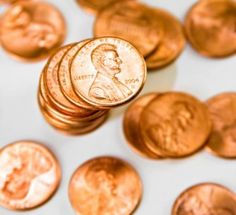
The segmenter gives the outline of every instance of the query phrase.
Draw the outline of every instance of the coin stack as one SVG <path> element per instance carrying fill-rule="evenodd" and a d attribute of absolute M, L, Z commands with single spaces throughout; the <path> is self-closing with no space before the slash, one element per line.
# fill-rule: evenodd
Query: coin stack
<path fill-rule="evenodd" d="M 118 38 L 107 37 L 90 40 L 86 40 L 78 43 L 70 44 L 59 49 L 48 61 L 43 70 L 40 81 L 38 95 L 39 106 L 46 120 L 54 127 L 68 134 L 82 134 L 90 132 L 100 126 L 106 119 L 110 109 L 120 106 L 132 100 L 141 90 L 144 84 L 146 77 L 146 67 L 144 59 L 138 51 L 130 43 Z"/>

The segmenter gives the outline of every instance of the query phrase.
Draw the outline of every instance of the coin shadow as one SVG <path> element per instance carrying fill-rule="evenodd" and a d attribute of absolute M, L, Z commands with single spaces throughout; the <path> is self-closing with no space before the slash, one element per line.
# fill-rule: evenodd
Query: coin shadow
<path fill-rule="evenodd" d="M 139 96 L 152 92 L 161 92 L 168 91 L 172 90 L 176 80 L 177 74 L 177 68 L 176 63 L 174 63 L 170 65 L 169 66 L 162 69 L 152 71 L 148 72 L 147 79 L 143 89 Z M 112 110 L 110 115 L 110 119 L 112 119 L 120 116 L 127 108 L 129 104 L 128 104 L 119 108 Z"/>

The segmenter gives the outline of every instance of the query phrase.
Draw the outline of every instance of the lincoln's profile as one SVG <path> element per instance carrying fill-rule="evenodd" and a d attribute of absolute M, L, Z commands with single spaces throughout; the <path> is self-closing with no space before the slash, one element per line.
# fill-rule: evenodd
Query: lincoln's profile
<path fill-rule="evenodd" d="M 91 56 L 91 60 L 97 72 L 95 79 L 90 88 L 89 93 L 90 96 L 98 100 L 105 102 L 114 102 L 126 99 L 130 95 L 132 94 L 132 91 L 115 76 L 121 72 L 120 64 L 121 66 L 122 62 L 117 52 L 115 45 L 109 44 L 102 44 L 97 47 L 92 51 Z"/>

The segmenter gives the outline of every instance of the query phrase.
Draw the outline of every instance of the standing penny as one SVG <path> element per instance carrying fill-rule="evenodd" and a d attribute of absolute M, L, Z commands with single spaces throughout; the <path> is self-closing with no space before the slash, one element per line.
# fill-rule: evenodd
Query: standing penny
<path fill-rule="evenodd" d="M 8 10 L 2 17 L 1 23 L 0 34 L 0 40 L 2 45 L 4 49 L 12 55 L 22 60 L 31 61 L 40 60 L 50 55 L 57 48 L 63 43 L 65 37 L 66 29 L 66 25 L 63 17 L 59 10 L 50 4 L 38 1 L 19 1 L 11 7 Z"/>
<path fill-rule="evenodd" d="M 204 184 L 200 184 L 190 188 L 183 192 L 177 199 L 173 206 L 172 215 L 236 215 L 236 199 L 234 193 L 226 188 L 220 185 L 211 183 L 206 183 Z"/>
<path fill-rule="evenodd" d="M 145 58 L 148 69 L 151 70 L 158 69 L 166 66 L 173 62 L 182 52 L 184 48 L 185 44 L 185 38 L 181 23 L 172 15 L 166 11 L 158 9 L 152 9 L 150 13 L 151 13 L 153 18 L 152 21 L 158 23 L 162 26 L 163 36 L 162 36 L 158 46 L 157 47 L 152 53 Z"/>
<path fill-rule="evenodd" d="M 213 129 L 212 133 L 208 142 L 207 149 L 208 149 L 215 154 L 222 157 L 229 158 L 236 158 L 236 93 L 225 93 L 215 96 L 207 101 L 207 103 L 212 121 L 213 121 Z"/>
<path fill-rule="evenodd" d="M 115 3 L 110 5 L 100 12 L 97 17 L 95 22 L 94 29 L 94 37 L 109 36 L 118 37 L 128 41 L 134 45 L 140 52 L 144 56 L 146 56 L 152 52 L 157 46 L 159 42 L 162 35 L 161 30 L 159 23 L 153 21 L 153 17 L 149 7 L 145 5 L 135 1 L 118 1 Z"/>
<path fill-rule="evenodd" d="M 206 0 L 204 1 L 199 1 L 193 6 L 189 12 L 186 17 L 185 26 L 186 34 L 188 39 L 192 45 L 197 51 L 203 55 L 210 57 L 225 57 L 236 53 L 236 35 L 235 31 L 236 15 L 236 0 Z"/>
<path fill-rule="evenodd" d="M 61 171 L 58 163 L 56 159 L 50 151 L 42 145 L 34 142 L 26 141 L 19 141 L 21 142 L 16 142 L 5 147 L 0 150 L 0 205 L 9 209 L 16 210 L 26 210 L 34 208 L 46 202 L 55 192 L 59 185 L 61 177 Z"/>
<path fill-rule="evenodd" d="M 108 109 L 112 107 L 119 106 L 130 101 L 132 99 L 140 93 L 146 79 L 146 68 L 145 61 L 136 48 L 131 45 L 130 43 L 118 38 L 106 37 L 104 38 L 98 38 L 91 41 L 86 44 L 78 51 L 73 60 L 71 66 L 71 78 L 74 89 L 77 94 L 88 103 L 93 105 L 98 108 L 104 108 Z"/>
<path fill-rule="evenodd" d="M 139 176 L 135 170 L 127 163 L 119 159 L 111 157 L 100 157 L 88 161 L 78 168 L 72 176 L 69 187 L 69 196 L 72 206 L 77 213 L 77 214 L 90 215 L 94 214 L 99 215 L 121 214 L 128 215 L 133 213 L 141 200 L 142 192 L 142 184 Z"/>
<path fill-rule="evenodd" d="M 149 103 L 159 95 L 155 93 L 151 93 L 146 95 L 145 95 L 136 100 L 134 103 L 132 103 L 125 113 L 123 123 L 123 127 L 125 136 L 129 145 L 139 154 L 145 157 L 147 157 L 153 159 L 160 159 L 162 155 L 158 154 L 158 155 L 150 150 L 145 144 L 145 142 L 140 134 L 139 126 L 140 122 L 141 115 L 144 110 Z"/>
<path fill-rule="evenodd" d="M 140 124 L 140 128 L 143 137 L 146 142 L 146 144 L 150 149 L 158 154 L 160 153 L 167 157 L 176 158 L 188 156 L 196 152 L 204 146 L 211 130 L 211 121 L 206 106 L 197 99 L 188 94 L 176 92 L 171 92 L 169 93 L 162 94 L 148 104 L 142 114 Z"/>

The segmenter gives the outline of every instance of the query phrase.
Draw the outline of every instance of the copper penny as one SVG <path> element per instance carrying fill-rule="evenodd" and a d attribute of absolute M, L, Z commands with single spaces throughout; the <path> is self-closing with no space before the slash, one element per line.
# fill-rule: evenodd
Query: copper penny
<path fill-rule="evenodd" d="M 211 183 L 206 183 L 204 184 L 199 184 L 188 189 L 181 194 L 176 201 L 173 206 L 172 215 L 236 215 L 236 201 L 234 193 L 228 189 L 220 185 Z"/>
<path fill-rule="evenodd" d="M 203 55 L 210 57 L 225 57 L 236 53 L 236 36 L 235 32 L 236 14 L 236 0 L 206 0 L 204 1 L 199 1 L 191 8 L 186 17 L 185 24 L 185 28 L 187 37 L 191 44 L 197 51 Z"/>
<path fill-rule="evenodd" d="M 58 77 L 58 72 L 59 64 L 63 56 L 72 46 L 73 45 L 68 45 L 59 49 L 49 60 L 44 70 L 44 77 L 43 75 L 45 87 L 48 93 L 47 94 L 50 98 L 50 99 L 54 101 L 61 110 L 69 114 L 79 115 L 84 112 L 87 112 L 88 110 L 80 108 L 71 103 L 63 94 L 60 87 Z"/>
<path fill-rule="evenodd" d="M 136 96 L 137 96 L 143 87 L 146 77 L 146 66 L 143 58 L 136 49 L 130 43 L 118 38 L 107 37 L 103 38 L 98 38 L 91 41 L 84 45 L 75 56 L 71 65 L 71 79 L 75 91 L 82 99 L 98 108 L 110 108 L 118 106 L 128 102 Z"/>
<path fill-rule="evenodd" d="M 177 59 L 178 57 L 182 52 L 185 46 L 185 38 L 181 23 L 171 14 L 166 11 L 159 9 L 153 9 L 150 11 L 150 15 L 151 13 L 153 18 L 152 21 L 155 22 L 160 23 L 162 27 L 163 35 L 159 44 L 155 50 L 149 55 L 145 58 L 147 66 L 149 70 L 159 69 L 168 65 Z"/>
<path fill-rule="evenodd" d="M 153 17 L 149 7 L 145 5 L 135 1 L 118 1 L 110 5 L 100 12 L 97 17 L 95 22 L 94 29 L 94 37 L 109 36 L 118 37 L 128 41 L 134 45 L 140 52 L 144 56 L 146 56 L 152 52 L 157 46 L 160 40 L 161 36 L 161 29 L 158 22 L 153 22 Z"/>
<path fill-rule="evenodd" d="M 136 152 L 141 155 L 148 158 L 156 159 L 160 159 L 162 155 L 158 155 L 151 151 L 145 144 L 145 142 L 140 134 L 140 132 L 139 127 L 141 114 L 149 103 L 159 95 L 156 93 L 150 93 L 139 98 L 134 102 L 132 103 L 125 113 L 123 123 L 123 127 L 124 133 L 128 143 L 132 148 Z"/>
<path fill-rule="evenodd" d="M 172 92 L 168 93 L 162 94 L 150 102 L 142 113 L 140 124 L 140 130 L 147 146 L 153 151 L 157 153 L 160 153 L 168 157 L 176 158 L 188 156 L 194 153 L 200 149 L 205 145 L 206 141 L 210 134 L 211 128 L 211 121 L 206 106 L 197 99 L 190 95 L 178 92 Z"/>
<path fill-rule="evenodd" d="M 92 13 L 96 13 L 98 12 L 106 6 L 114 2 L 122 1 L 120 0 L 101 0 L 103 1 L 99 0 L 76 0 L 79 5 L 87 11 Z"/>
<path fill-rule="evenodd" d="M 40 60 L 50 55 L 57 48 L 63 43 L 65 37 L 66 27 L 64 19 L 60 11 L 50 4 L 39 1 L 19 1 L 11 7 L 9 9 L 2 17 L 0 32 L 0 40 L 2 45 L 4 49 L 12 55 L 19 59 L 24 60 L 31 61 Z"/>
<path fill-rule="evenodd" d="M 27 141 L 20 141 L 9 145 L 1 149 L 0 154 L 0 205 L 9 209 L 16 210 L 25 210 L 34 208 L 46 202 L 55 192 L 59 185 L 61 177 L 61 171 L 58 163 L 56 159 L 52 153 L 46 148 L 42 145 L 35 142 Z"/>
<path fill-rule="evenodd" d="M 85 102 L 77 95 L 76 95 L 72 86 L 70 74 L 70 65 L 72 60 L 75 55 L 83 45 L 85 45 L 90 40 L 85 40 L 73 45 L 64 55 L 59 65 L 58 74 L 59 81 L 61 89 L 62 92 L 67 99 L 74 104 L 80 107 L 88 109 L 95 109 L 94 107 Z"/>
<path fill-rule="evenodd" d="M 212 121 L 213 121 L 213 130 L 208 142 L 207 149 L 219 156 L 227 158 L 236 158 L 236 93 L 224 93 L 219 95 L 215 96 L 207 101 L 207 103 Z"/>
<path fill-rule="evenodd" d="M 90 215 L 123 214 L 125 215 L 132 214 L 139 204 L 142 194 L 142 184 L 139 176 L 135 170 L 127 163 L 119 159 L 112 157 L 100 157 L 88 161 L 78 168 L 72 176 L 69 186 L 69 198 L 73 207 L 77 214 Z"/>

